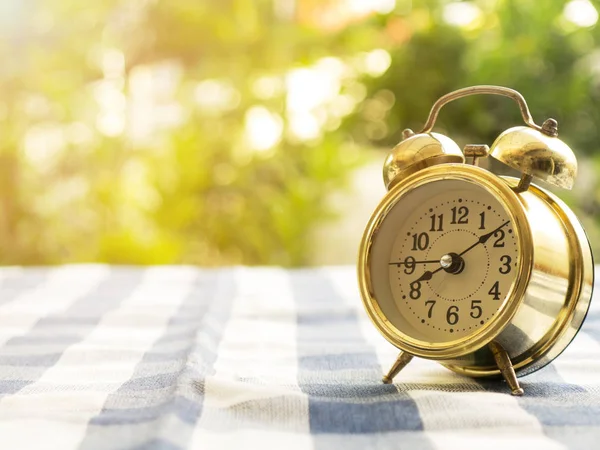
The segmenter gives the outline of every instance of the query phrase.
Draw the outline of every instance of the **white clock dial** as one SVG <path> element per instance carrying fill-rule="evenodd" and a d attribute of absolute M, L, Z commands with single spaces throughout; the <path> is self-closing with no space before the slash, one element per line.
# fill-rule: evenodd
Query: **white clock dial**
<path fill-rule="evenodd" d="M 390 288 L 395 303 L 403 319 L 422 336 L 433 343 L 456 340 L 473 333 L 495 317 L 516 277 L 518 256 L 518 244 L 510 217 L 496 198 L 486 190 L 472 183 L 448 182 L 441 181 L 418 188 L 413 194 L 418 199 L 409 203 L 402 223 L 396 228 L 388 265 Z M 400 201 L 395 208 L 402 208 L 404 202 Z"/>

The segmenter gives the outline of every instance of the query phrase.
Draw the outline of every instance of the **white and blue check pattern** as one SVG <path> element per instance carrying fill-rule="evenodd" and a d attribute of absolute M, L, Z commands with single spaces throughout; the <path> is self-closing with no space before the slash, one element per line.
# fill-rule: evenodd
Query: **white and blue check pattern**
<path fill-rule="evenodd" d="M 600 449 L 600 307 L 594 304 L 580 334 L 559 359 L 541 371 L 521 379 L 526 395 L 521 398 L 511 397 L 504 383 L 479 381 L 456 375 L 434 362 L 415 359 L 397 378 L 394 386 L 379 382 L 398 352 L 379 335 L 362 310 L 353 267 L 288 270 L 273 268 L 233 268 L 209 270 L 187 267 L 119 268 L 95 265 L 34 269 L 0 268 L 0 449 L 7 449 L 283 449 L 505 449 Z"/>

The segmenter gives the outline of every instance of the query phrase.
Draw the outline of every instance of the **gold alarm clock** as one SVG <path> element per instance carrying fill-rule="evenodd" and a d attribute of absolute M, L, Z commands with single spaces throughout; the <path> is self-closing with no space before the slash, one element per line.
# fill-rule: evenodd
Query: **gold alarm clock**
<path fill-rule="evenodd" d="M 524 394 L 516 378 L 542 368 L 560 354 L 574 338 L 587 313 L 593 290 L 593 262 L 590 246 L 582 226 L 573 212 L 555 195 L 532 183 L 535 178 L 558 187 L 571 189 L 577 172 L 577 161 L 571 149 L 558 138 L 558 125 L 554 119 L 547 119 L 541 127 L 533 121 L 524 98 L 517 91 L 498 86 L 476 86 L 455 91 L 440 98 L 433 106 L 424 128 L 418 134 L 405 129 L 402 140 L 385 160 L 383 176 L 388 192 L 370 218 L 360 246 L 358 273 L 361 295 L 368 315 L 381 334 L 401 352 L 383 381 L 388 384 L 415 356 L 437 361 L 452 371 L 474 377 L 504 377 L 514 395 Z M 442 106 L 450 101 L 473 94 L 506 95 L 517 102 L 526 125 L 508 129 L 499 135 L 492 145 L 466 145 L 463 151 L 448 137 L 431 131 Z M 489 156 L 519 171 L 520 178 L 500 176 L 478 166 L 478 160 Z"/>

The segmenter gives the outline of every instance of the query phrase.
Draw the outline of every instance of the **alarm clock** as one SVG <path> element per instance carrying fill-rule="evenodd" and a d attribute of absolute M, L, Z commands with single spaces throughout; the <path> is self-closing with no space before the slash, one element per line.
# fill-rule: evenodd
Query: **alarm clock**
<path fill-rule="evenodd" d="M 558 123 L 550 118 L 540 126 L 533 121 L 525 100 L 516 90 L 497 86 L 473 86 L 447 94 L 436 101 L 423 128 L 418 134 L 408 129 L 384 162 L 383 178 L 388 191 L 376 208 L 365 229 L 359 251 L 358 270 L 359 287 L 366 312 L 377 330 L 401 352 L 382 382 L 389 383 L 415 357 L 435 360 L 454 372 L 473 377 L 504 377 L 513 395 L 524 394 L 517 377 L 532 373 L 548 364 L 568 346 L 583 323 L 591 300 L 594 274 L 591 249 L 583 228 L 575 214 L 557 196 L 531 182 L 541 180 L 552 186 L 571 189 L 577 173 L 577 161 L 571 149 L 558 138 Z M 511 128 L 501 133 L 491 145 L 466 145 L 462 151 L 449 137 L 432 131 L 440 109 L 450 101 L 474 94 L 502 95 L 513 99 L 519 106 L 525 125 Z M 478 166 L 478 161 L 488 156 L 519 171 L 520 178 L 501 176 Z"/>

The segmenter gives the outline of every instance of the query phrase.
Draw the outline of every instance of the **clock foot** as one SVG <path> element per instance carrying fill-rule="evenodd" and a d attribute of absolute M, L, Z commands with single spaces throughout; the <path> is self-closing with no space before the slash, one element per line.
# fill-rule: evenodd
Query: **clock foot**
<path fill-rule="evenodd" d="M 511 361 L 507 352 L 501 345 L 496 342 L 490 342 L 489 347 L 504 378 L 511 390 L 511 394 L 517 396 L 523 395 L 524 391 L 520 386 L 518 381 Z"/>
<path fill-rule="evenodd" d="M 400 353 L 396 360 L 387 374 L 382 379 L 383 383 L 388 384 L 392 383 L 393 378 L 412 360 L 413 356 L 412 354 L 405 352 L 400 352 Z"/>

